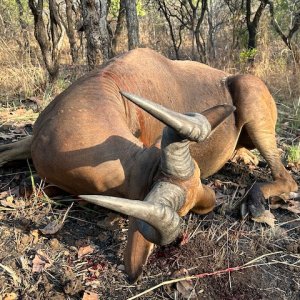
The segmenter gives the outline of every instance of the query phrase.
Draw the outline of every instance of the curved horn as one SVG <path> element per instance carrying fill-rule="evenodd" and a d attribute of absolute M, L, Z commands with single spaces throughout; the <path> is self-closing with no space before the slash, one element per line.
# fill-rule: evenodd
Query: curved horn
<path fill-rule="evenodd" d="M 194 162 L 191 156 L 189 146 L 190 141 L 182 138 L 172 129 L 169 127 L 164 127 L 163 134 L 161 142 L 161 164 L 160 162 L 162 172 L 167 175 L 174 176 L 175 178 L 184 180 L 189 178 L 193 175 L 194 171 Z"/>
<path fill-rule="evenodd" d="M 177 185 L 167 182 L 160 182 L 155 185 L 147 196 L 144 201 L 124 199 L 115 197 L 92 195 L 80 195 L 81 198 L 87 201 L 106 208 L 137 218 L 137 225 L 139 230 L 144 237 L 151 242 L 161 245 L 169 244 L 178 236 L 180 229 L 181 219 L 176 211 L 178 211 L 184 203 L 185 197 L 185 191 Z"/>
<path fill-rule="evenodd" d="M 211 126 L 209 122 L 206 117 L 202 115 L 197 113 L 183 114 L 175 112 L 163 106 L 143 98 L 130 93 L 119 91 L 122 95 L 146 111 L 154 117 L 162 122 L 166 125 L 174 129 L 179 135 L 192 141 L 199 142 L 203 141 L 209 134 L 211 130 Z"/>
<path fill-rule="evenodd" d="M 206 110 L 201 112 L 201 114 L 205 116 L 208 120 L 211 125 L 212 130 L 210 134 L 211 135 L 218 126 L 223 123 L 223 121 L 233 113 L 236 109 L 236 107 L 232 105 L 224 104 L 222 105 L 218 105 L 210 108 Z"/>
<path fill-rule="evenodd" d="M 93 203 L 119 212 L 137 218 L 137 227 L 141 234 L 148 240 L 156 244 L 164 245 L 173 241 L 179 234 L 181 219 L 177 212 L 184 204 L 186 197 L 186 193 L 184 189 L 172 183 L 161 181 L 154 186 L 143 202 L 139 201 L 113 197 L 85 195 L 80 197 Z M 162 172 L 173 176 L 177 179 L 187 179 L 193 174 L 194 166 L 189 150 L 189 141 L 201 142 L 211 133 L 211 127 L 210 123 L 205 116 L 195 113 L 185 115 L 177 113 L 162 106 L 142 98 L 122 91 L 121 94 L 170 127 L 165 128 L 162 141 L 162 151 L 161 164 Z"/>

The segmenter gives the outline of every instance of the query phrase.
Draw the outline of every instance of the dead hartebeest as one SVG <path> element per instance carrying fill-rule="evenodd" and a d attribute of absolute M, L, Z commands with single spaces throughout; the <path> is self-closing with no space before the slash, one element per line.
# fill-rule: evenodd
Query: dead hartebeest
<path fill-rule="evenodd" d="M 31 157 L 39 176 L 71 193 L 82 196 L 86 200 L 131 216 L 125 259 L 126 271 L 133 282 L 140 274 L 154 244 L 169 244 L 179 234 L 181 217 L 191 211 L 201 214 L 210 212 L 215 206 L 215 195 L 212 189 L 202 184 L 200 179 L 214 174 L 230 159 L 237 148 L 258 149 L 270 167 L 274 181 L 270 183 L 254 184 L 242 205 L 242 213 L 258 217 L 264 210 L 264 200 L 268 197 L 297 190 L 297 185 L 281 162 L 275 139 L 275 128 L 277 113 L 274 101 L 264 83 L 256 77 L 248 75 L 231 75 L 196 62 L 188 61 L 172 61 L 149 49 L 136 49 L 112 60 L 97 71 L 90 73 L 78 80 L 53 100 L 41 114 L 34 125 L 33 136 L 14 144 L 4 145 L 0 148 L 0 165 L 11 160 Z"/>

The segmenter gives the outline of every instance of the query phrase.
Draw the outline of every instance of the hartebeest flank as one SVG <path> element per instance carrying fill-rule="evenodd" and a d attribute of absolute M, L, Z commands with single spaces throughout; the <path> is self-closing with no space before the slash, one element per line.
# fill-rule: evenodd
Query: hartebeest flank
<path fill-rule="evenodd" d="M 214 209 L 215 199 L 214 191 L 200 182 L 200 177 L 207 177 L 216 172 L 230 159 L 237 148 L 244 147 L 250 149 L 257 148 L 270 166 L 274 182 L 254 185 L 242 205 L 242 212 L 258 217 L 264 210 L 264 198 L 297 190 L 297 185 L 282 164 L 276 145 L 275 128 L 277 113 L 275 103 L 266 86 L 260 79 L 249 75 L 234 76 L 199 63 L 190 61 L 172 61 L 149 49 L 136 49 L 112 60 L 97 71 L 90 73 L 78 80 L 53 100 L 41 114 L 34 125 L 33 136 L 14 144 L 1 146 L 0 162 L 31 157 L 39 176 L 71 193 L 78 195 L 102 195 L 98 196 L 81 196 L 89 201 L 132 216 L 125 255 L 126 270 L 131 280 L 135 280 L 141 272 L 154 243 L 159 244 L 169 243 L 178 235 L 181 217 L 191 211 L 202 214 Z M 162 121 L 166 126 L 163 130 Z"/>

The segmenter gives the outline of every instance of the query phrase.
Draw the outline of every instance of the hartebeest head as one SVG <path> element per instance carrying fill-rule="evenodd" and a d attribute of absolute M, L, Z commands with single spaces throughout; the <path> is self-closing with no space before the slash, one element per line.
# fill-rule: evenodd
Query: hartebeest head
<path fill-rule="evenodd" d="M 121 92 L 122 95 L 146 111 L 166 125 L 163 131 L 161 146 L 161 152 L 160 175 L 150 191 L 143 201 L 105 196 L 93 195 L 81 195 L 80 197 L 90 202 L 119 212 L 137 218 L 136 223 L 138 230 L 146 240 L 159 245 L 163 245 L 171 243 L 178 235 L 180 231 L 181 215 L 185 214 L 197 201 L 198 194 L 197 190 L 201 185 L 199 173 L 194 170 L 198 168 L 190 153 L 189 146 L 190 142 L 200 142 L 206 139 L 216 127 L 224 121 L 235 109 L 232 105 L 218 105 L 200 114 L 196 113 L 181 114 L 168 109 L 160 105 L 129 93 Z M 189 191 L 187 187 L 192 186 L 186 183 L 194 179 L 195 175 L 198 186 L 192 185 L 195 191 Z"/>

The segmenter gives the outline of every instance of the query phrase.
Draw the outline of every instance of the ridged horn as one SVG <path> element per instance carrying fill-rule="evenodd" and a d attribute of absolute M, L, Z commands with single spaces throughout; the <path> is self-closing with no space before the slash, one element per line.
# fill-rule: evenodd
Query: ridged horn
<path fill-rule="evenodd" d="M 185 191 L 177 185 L 167 182 L 158 182 L 152 189 L 145 199 L 144 201 L 134 200 L 107 196 L 89 195 L 80 195 L 79 197 L 87 201 L 106 208 L 137 218 L 137 225 L 140 232 L 146 239 L 155 244 L 164 245 L 171 243 L 178 235 L 180 230 L 181 219 L 176 211 L 178 211 L 184 203 L 185 199 Z"/>
<path fill-rule="evenodd" d="M 206 110 L 201 112 L 202 115 L 206 117 L 211 125 L 212 131 L 213 131 L 228 117 L 236 110 L 236 107 L 232 105 L 227 104 L 223 104 L 221 105 L 217 105 Z"/>
<path fill-rule="evenodd" d="M 197 113 L 183 114 L 175 112 L 161 105 L 146 99 L 130 93 L 120 91 L 121 94 L 129 100 L 137 105 L 157 119 L 161 121 L 161 122 L 175 130 L 178 134 L 187 139 L 191 141 L 200 142 L 204 140 L 210 133 L 211 129 L 211 125 L 205 116 Z"/>

